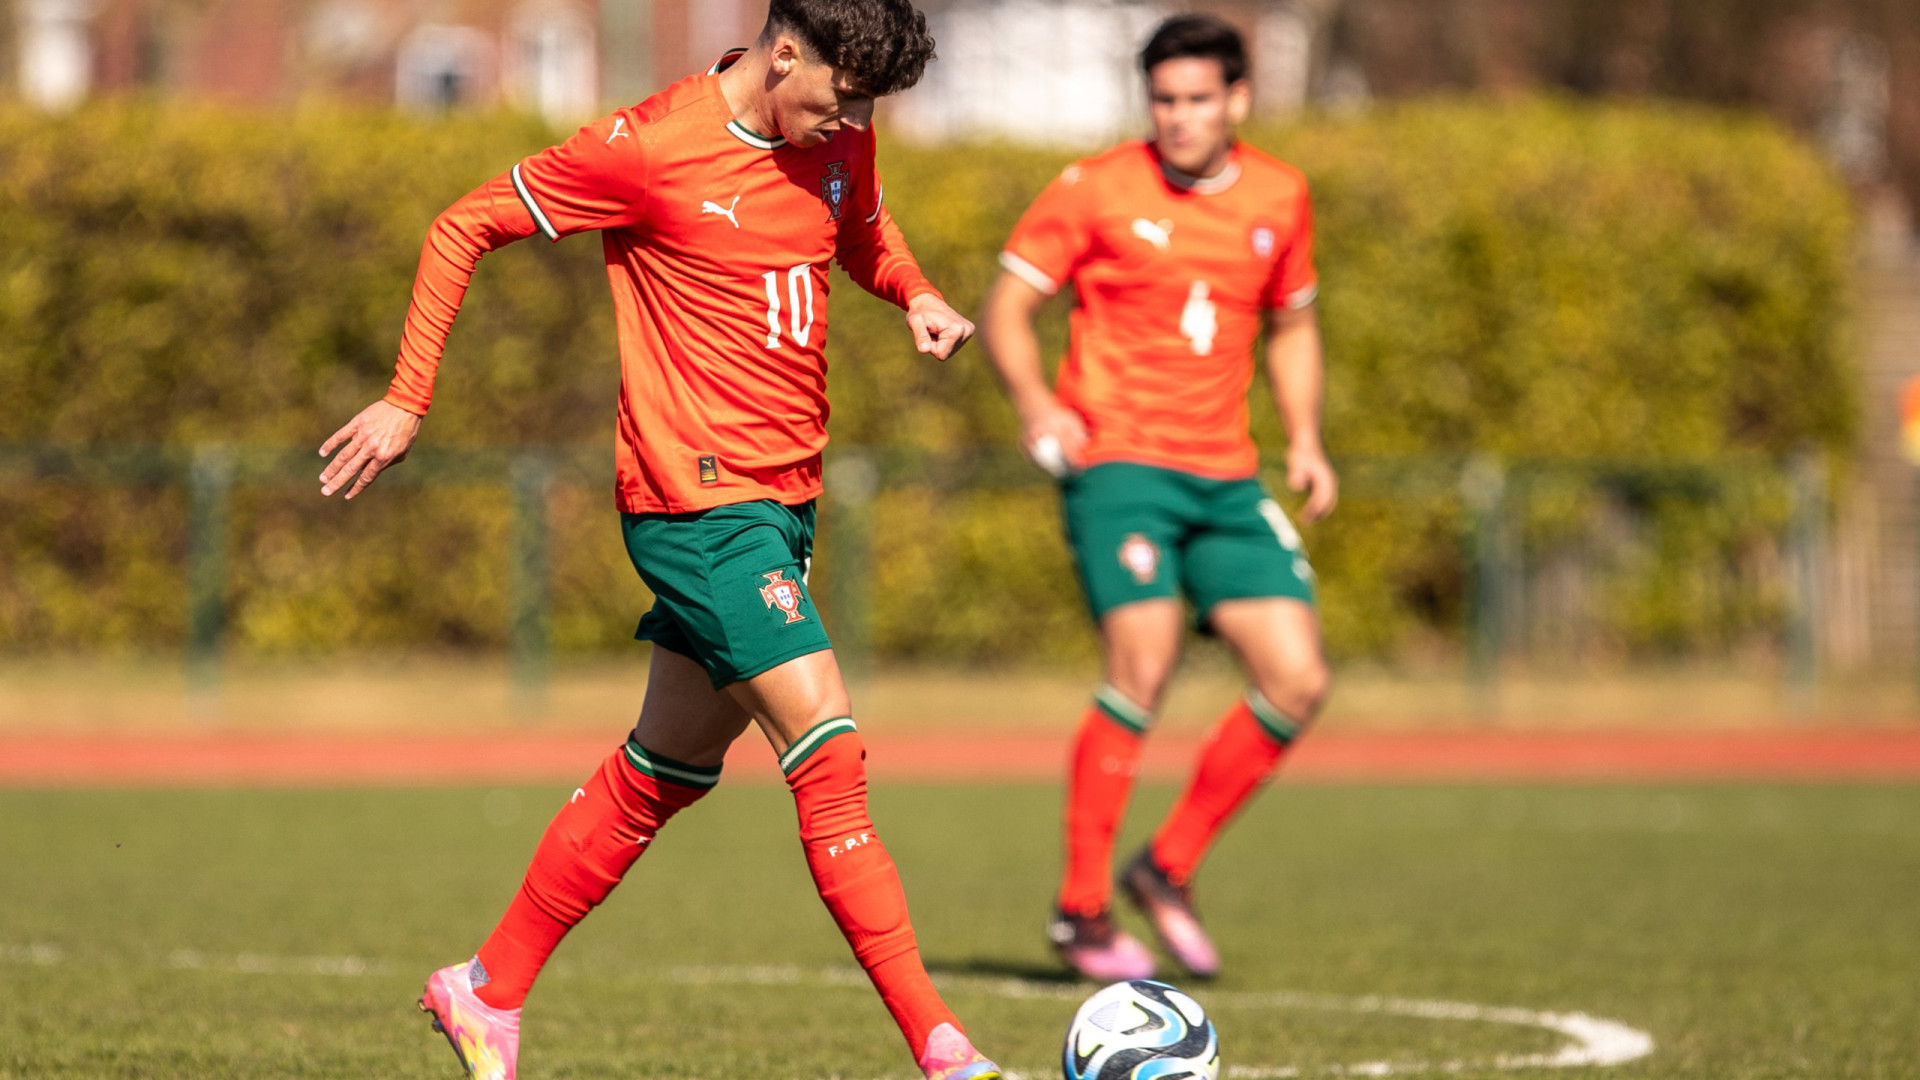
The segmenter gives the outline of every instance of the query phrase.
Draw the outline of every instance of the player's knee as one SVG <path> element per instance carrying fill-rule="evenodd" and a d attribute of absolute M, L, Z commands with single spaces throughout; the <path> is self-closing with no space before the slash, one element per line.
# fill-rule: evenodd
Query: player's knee
<path fill-rule="evenodd" d="M 1260 692 L 1279 709 L 1298 722 L 1304 723 L 1313 719 L 1320 711 L 1331 691 L 1332 677 L 1330 668 L 1323 657 L 1316 654 L 1294 658 L 1280 665 L 1261 681 Z"/>
<path fill-rule="evenodd" d="M 1117 650 L 1108 658 L 1108 684 L 1144 711 L 1151 713 L 1157 709 L 1177 663 L 1177 653 L 1169 654 L 1157 650 L 1141 649 Z"/>

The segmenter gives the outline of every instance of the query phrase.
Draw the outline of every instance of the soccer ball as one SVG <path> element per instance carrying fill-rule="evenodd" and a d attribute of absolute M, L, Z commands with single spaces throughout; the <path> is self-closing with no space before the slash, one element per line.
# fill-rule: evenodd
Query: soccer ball
<path fill-rule="evenodd" d="M 1076 1014 L 1067 1033 L 1062 1059 L 1064 1080 L 1217 1080 L 1219 1069 L 1218 1042 L 1214 1026 L 1196 1000 L 1172 986 L 1152 980 L 1136 980 L 1107 986 L 1086 1000 Z"/>

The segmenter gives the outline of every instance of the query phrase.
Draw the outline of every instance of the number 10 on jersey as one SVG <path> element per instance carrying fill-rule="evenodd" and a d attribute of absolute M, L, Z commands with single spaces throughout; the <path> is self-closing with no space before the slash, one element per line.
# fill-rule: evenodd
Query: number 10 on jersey
<path fill-rule="evenodd" d="M 797 346 L 804 348 L 808 343 L 813 322 L 814 291 L 811 274 L 811 264 L 803 263 L 790 268 L 786 273 L 786 287 L 789 315 L 789 328 L 791 337 Z M 768 302 L 767 316 L 768 334 L 765 347 L 770 350 L 781 346 L 781 299 L 779 287 L 780 271 L 767 271 L 763 275 Z M 804 305 L 804 324 L 801 318 Z"/>

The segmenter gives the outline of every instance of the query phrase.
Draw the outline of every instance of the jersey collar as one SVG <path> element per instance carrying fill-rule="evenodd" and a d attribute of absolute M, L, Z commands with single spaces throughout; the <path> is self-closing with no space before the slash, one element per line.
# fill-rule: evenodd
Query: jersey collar
<path fill-rule="evenodd" d="M 1240 177 L 1242 170 L 1237 153 L 1232 155 L 1220 173 L 1212 177 L 1196 177 L 1174 168 L 1158 155 L 1156 150 L 1154 157 L 1163 176 L 1168 183 L 1179 189 L 1203 195 L 1219 194 L 1231 188 Z"/>
<path fill-rule="evenodd" d="M 786 146 L 787 142 L 784 137 L 767 137 L 752 131 L 735 119 L 727 121 L 726 128 L 729 133 L 750 146 L 765 150 L 774 150 Z M 744 56 L 748 50 L 742 46 L 727 51 L 709 68 L 706 74 L 712 76 L 720 74 Z"/>

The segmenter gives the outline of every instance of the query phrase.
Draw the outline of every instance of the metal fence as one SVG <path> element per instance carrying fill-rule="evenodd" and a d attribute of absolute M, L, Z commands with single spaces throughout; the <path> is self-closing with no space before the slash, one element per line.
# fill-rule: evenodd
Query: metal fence
<path fill-rule="evenodd" d="M 1829 506 L 1819 460 L 1721 459 L 1691 462 L 1503 461 L 1481 457 L 1354 458 L 1340 462 L 1347 504 L 1430 508 L 1440 534 L 1454 533 L 1458 548 L 1435 557 L 1457 560 L 1457 605 L 1438 604 L 1429 616 L 1454 639 L 1475 682 L 1491 689 L 1508 660 L 1582 649 L 1581 638 L 1601 619 L 1594 598 L 1682 587 L 1688 596 L 1668 604 L 1721 604 L 1732 632 L 1762 643 L 1804 699 L 1818 683 L 1822 553 Z M 310 449 L 266 447 L 137 447 L 0 445 L 0 482 L 17 494 L 31 485 L 59 485 L 79 495 L 108 488 L 153 487 L 185 491 L 184 656 L 194 687 L 216 687 L 228 637 L 234 492 L 242 487 L 313 487 L 321 464 Z M 382 476 L 381 488 L 486 488 L 507 495 L 511 520 L 503 561 L 508 584 L 505 641 L 522 698 L 538 703 L 552 654 L 552 494 L 565 486 L 605 493 L 612 485 L 611 457 L 602 448 L 428 449 Z M 829 453 L 827 495 L 833 533 L 822 557 L 821 604 L 830 612 L 843 661 L 856 669 L 873 659 L 874 508 L 891 494 L 908 488 L 945 494 L 1045 490 L 1046 480 L 1008 450 L 941 455 L 838 445 Z M 1728 546 L 1707 536 L 1698 557 L 1660 558 L 1679 528 L 1661 524 L 1662 507 L 1688 508 L 1687 522 L 1728 518 L 1761 541 Z M 12 651 L 29 651 L 34 642 L 15 641 Z"/>

